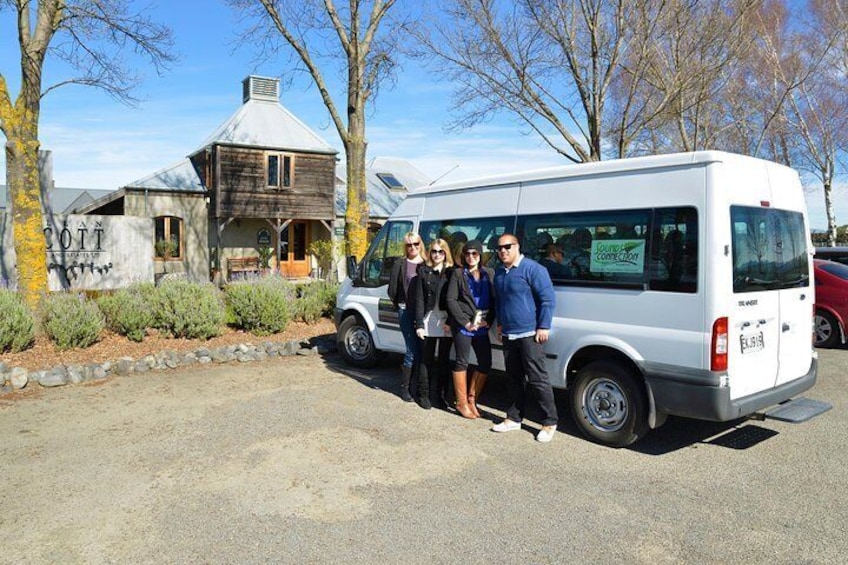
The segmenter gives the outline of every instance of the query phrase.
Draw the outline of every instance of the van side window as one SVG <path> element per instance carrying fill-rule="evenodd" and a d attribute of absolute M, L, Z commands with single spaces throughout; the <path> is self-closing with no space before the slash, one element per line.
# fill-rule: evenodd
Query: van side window
<path fill-rule="evenodd" d="M 388 221 L 380 230 L 372 242 L 362 262 L 361 269 L 361 278 L 359 286 L 377 287 L 388 283 L 393 262 L 405 254 L 404 236 L 414 228 L 411 221 Z"/>
<path fill-rule="evenodd" d="M 649 289 L 654 290 L 693 293 L 697 291 L 698 265 L 698 221 L 696 208 L 682 207 L 680 208 L 662 208 L 654 210 L 650 248 L 650 272 Z"/>
<path fill-rule="evenodd" d="M 733 290 L 737 293 L 791 288 L 808 285 L 809 271 L 803 217 L 801 213 L 767 208 L 731 206 L 733 273 Z"/>
<path fill-rule="evenodd" d="M 457 266 L 461 265 L 461 251 L 465 242 L 476 239 L 482 243 L 484 251 L 481 263 L 485 266 L 495 268 L 500 265 L 495 250 L 498 238 L 505 233 L 513 231 L 515 219 L 511 216 L 464 219 L 455 219 L 436 221 L 422 222 L 419 233 L 427 246 L 435 239 L 440 238 L 448 242 L 454 262 Z"/>
<path fill-rule="evenodd" d="M 547 268 L 555 285 L 580 284 L 638 287 L 644 286 L 646 260 L 651 209 L 535 215 L 521 216 L 518 220 L 518 233 L 523 254 L 534 259 Z"/>

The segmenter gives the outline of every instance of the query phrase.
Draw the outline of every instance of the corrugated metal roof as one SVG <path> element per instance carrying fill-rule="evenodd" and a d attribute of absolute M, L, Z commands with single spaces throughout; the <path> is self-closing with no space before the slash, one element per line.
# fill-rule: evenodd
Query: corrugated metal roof
<path fill-rule="evenodd" d="M 285 150 L 313 152 L 331 154 L 335 154 L 339 152 L 331 146 L 278 102 L 265 100 L 250 99 L 246 102 L 228 119 L 207 138 L 193 154 L 198 152 L 213 144 L 222 144 L 257 147 Z"/>
<path fill-rule="evenodd" d="M 112 192 L 111 190 L 60 187 L 55 187 L 49 192 L 50 206 L 55 213 L 73 213 L 77 209 Z M 0 210 L 7 208 L 7 189 L 6 185 L 0 185 Z"/>
<path fill-rule="evenodd" d="M 125 188 L 200 193 L 206 192 L 196 171 L 189 159 L 185 158 L 145 177 L 125 185 Z"/>
<path fill-rule="evenodd" d="M 370 218 L 383 219 L 388 218 L 407 195 L 407 190 L 425 186 L 429 183 L 429 179 L 409 162 L 403 159 L 379 157 L 371 161 L 366 168 L 367 197 Z M 347 204 L 345 164 L 339 164 L 337 168 L 337 177 L 339 181 L 336 189 L 335 210 L 336 216 L 344 216 Z M 392 190 L 377 176 L 383 173 L 389 173 L 402 183 L 406 190 Z"/>

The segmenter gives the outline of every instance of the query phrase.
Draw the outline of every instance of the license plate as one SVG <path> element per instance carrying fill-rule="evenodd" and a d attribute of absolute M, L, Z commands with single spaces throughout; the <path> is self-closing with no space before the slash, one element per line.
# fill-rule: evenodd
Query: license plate
<path fill-rule="evenodd" d="M 762 331 L 757 333 L 744 335 L 740 335 L 741 349 L 741 353 L 743 354 L 761 351 L 764 349 L 764 341 Z"/>

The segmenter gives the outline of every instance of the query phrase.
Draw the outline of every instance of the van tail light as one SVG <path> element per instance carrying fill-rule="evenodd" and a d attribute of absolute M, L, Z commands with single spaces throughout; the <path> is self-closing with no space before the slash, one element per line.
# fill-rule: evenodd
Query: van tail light
<path fill-rule="evenodd" d="M 728 317 L 722 317 L 715 320 L 712 331 L 711 350 L 711 362 L 710 367 L 712 371 L 726 371 L 728 364 Z"/>

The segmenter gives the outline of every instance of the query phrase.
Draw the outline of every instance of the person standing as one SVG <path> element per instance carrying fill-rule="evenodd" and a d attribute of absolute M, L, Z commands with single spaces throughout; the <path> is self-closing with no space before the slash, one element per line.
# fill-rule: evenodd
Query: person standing
<path fill-rule="evenodd" d="M 451 328 L 447 323 L 446 300 L 446 284 L 454 263 L 448 244 L 444 239 L 437 239 L 430 243 L 424 266 L 411 284 L 415 301 L 415 322 L 416 334 L 423 342 L 421 361 L 419 366 L 418 385 L 418 404 L 425 409 L 429 409 L 434 405 L 446 407 L 444 400 L 450 369 L 450 350 L 452 345 Z"/>
<path fill-rule="evenodd" d="M 473 240 L 466 243 L 463 248 L 463 267 L 457 268 L 451 276 L 447 289 L 446 301 L 454 336 L 455 354 L 453 377 L 457 411 L 465 418 L 473 419 L 481 416 L 476 405 L 476 399 L 482 391 L 491 368 L 491 346 L 488 333 L 489 328 L 493 322 L 495 313 L 494 304 L 493 271 L 486 267 L 481 266 L 483 247 L 479 241 Z M 476 369 L 469 383 L 467 376 L 470 352 L 473 347 L 477 360 Z"/>
<path fill-rule="evenodd" d="M 404 236 L 406 258 L 396 261 L 392 267 L 389 283 L 388 296 L 399 313 L 399 324 L 405 344 L 405 352 L 402 367 L 400 395 L 405 402 L 412 402 L 413 398 L 410 392 L 410 385 L 414 372 L 416 375 L 421 353 L 421 346 L 420 341 L 415 334 L 414 321 L 414 297 L 409 295 L 410 282 L 418 275 L 418 270 L 424 264 L 421 255 L 422 241 L 418 233 L 410 232 Z"/>
<path fill-rule="evenodd" d="M 542 411 L 541 430 L 535 438 L 542 443 L 552 441 L 556 429 L 558 418 L 553 391 L 546 369 L 543 345 L 549 337 L 555 303 L 555 296 L 551 278 L 547 270 L 536 262 L 520 253 L 520 248 L 517 238 L 511 234 L 504 234 L 499 238 L 496 249 L 502 265 L 495 273 L 494 282 L 499 330 L 503 343 L 505 367 L 511 379 L 512 403 L 508 409 L 506 419 L 492 427 L 493 432 L 506 432 L 520 429 L 528 395 L 532 395 Z"/>

